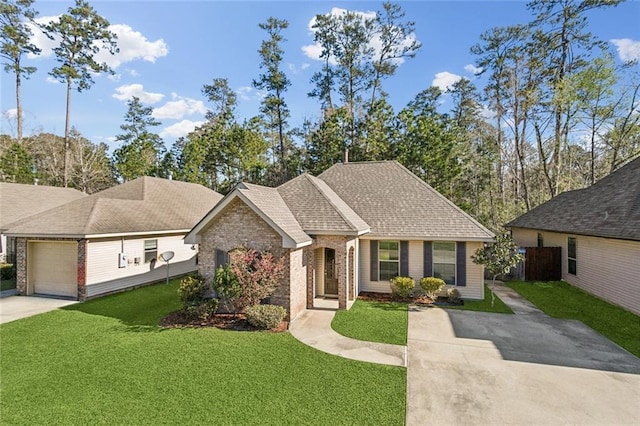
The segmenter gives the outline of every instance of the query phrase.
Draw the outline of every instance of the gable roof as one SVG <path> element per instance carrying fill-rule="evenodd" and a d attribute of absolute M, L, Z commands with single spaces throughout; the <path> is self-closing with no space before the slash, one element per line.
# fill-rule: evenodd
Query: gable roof
<path fill-rule="evenodd" d="M 640 158 L 637 158 L 611 174 L 585 189 L 570 191 L 565 192 L 540 205 L 510 222 L 505 226 L 602 237 L 632 240 L 640 240 Z"/>
<path fill-rule="evenodd" d="M 67 188 L 8 183 L 1 182 L 0 185 L 0 228 L 11 223 L 21 219 L 86 196 L 86 194 L 72 188 Z"/>
<path fill-rule="evenodd" d="M 396 161 L 383 161 L 379 162 L 359 162 L 336 164 L 321 174 L 319 178 L 327 183 L 339 197 L 351 207 L 371 228 L 370 236 L 374 238 L 406 238 L 442 240 L 469 240 L 488 241 L 494 238 L 494 234 Z"/>
<path fill-rule="evenodd" d="M 369 232 L 369 225 L 361 218 L 322 180 L 305 173 L 293 179 L 277 188 L 280 195 L 297 220 L 304 231 L 309 234 L 348 234 L 359 235 Z"/>
<path fill-rule="evenodd" d="M 32 236 L 69 237 L 104 236 L 132 234 L 164 233 L 188 230 L 223 197 L 219 194 L 201 185 L 145 176 L 62 205 L 7 225 L 7 234 L 15 236 Z"/>
<path fill-rule="evenodd" d="M 190 244 L 200 243 L 199 234 L 207 228 L 210 222 L 224 210 L 234 199 L 239 198 L 275 230 L 282 236 L 284 248 L 299 248 L 311 244 L 311 238 L 304 231 L 280 195 L 277 189 L 248 183 L 240 183 L 197 223 L 185 237 L 185 243 Z"/>

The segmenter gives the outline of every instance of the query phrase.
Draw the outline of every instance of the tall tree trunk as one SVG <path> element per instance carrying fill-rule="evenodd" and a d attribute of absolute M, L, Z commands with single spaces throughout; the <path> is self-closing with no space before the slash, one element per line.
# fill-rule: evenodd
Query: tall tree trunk
<path fill-rule="evenodd" d="M 69 157 L 69 148 L 70 144 L 69 139 L 69 133 L 70 103 L 71 83 L 71 79 L 67 78 L 66 106 L 65 124 L 64 143 L 64 160 L 63 183 L 63 187 L 68 187 L 68 179 Z"/>
<path fill-rule="evenodd" d="M 17 137 L 19 145 L 22 142 L 23 132 L 22 109 L 21 100 L 21 76 L 20 72 L 16 72 L 16 91 L 17 125 Z"/>
<path fill-rule="evenodd" d="M 543 138 L 541 130 L 538 124 L 534 124 L 534 125 L 538 150 L 538 154 L 540 163 L 541 164 L 545 180 L 550 197 L 553 197 L 553 182 L 550 175 L 547 163 L 548 159 L 545 153 L 543 143 Z"/>

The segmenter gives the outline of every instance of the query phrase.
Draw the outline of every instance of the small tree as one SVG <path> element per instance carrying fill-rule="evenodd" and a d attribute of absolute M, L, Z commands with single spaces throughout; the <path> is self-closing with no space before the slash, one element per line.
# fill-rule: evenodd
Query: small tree
<path fill-rule="evenodd" d="M 233 306 L 236 312 L 243 312 L 246 308 L 260 303 L 260 301 L 272 295 L 284 278 L 284 259 L 275 260 L 272 254 L 267 252 L 261 252 L 251 249 L 239 249 L 230 253 L 230 265 L 223 277 L 231 284 L 224 295 Z M 220 291 L 220 283 L 216 282 L 217 291 Z M 230 279 L 227 272 L 231 272 L 234 279 Z"/>
<path fill-rule="evenodd" d="M 495 300 L 495 296 L 493 292 L 496 277 L 501 274 L 507 274 L 515 266 L 525 258 L 518 250 L 518 247 L 507 233 L 503 233 L 496 236 L 496 241 L 481 248 L 477 249 L 471 258 L 474 263 L 484 266 L 492 275 L 492 283 L 491 288 L 492 298 L 491 305 L 494 306 Z"/>

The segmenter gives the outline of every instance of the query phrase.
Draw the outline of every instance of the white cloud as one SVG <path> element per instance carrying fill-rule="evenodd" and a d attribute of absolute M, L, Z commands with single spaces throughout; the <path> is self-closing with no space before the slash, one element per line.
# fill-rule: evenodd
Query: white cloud
<path fill-rule="evenodd" d="M 53 55 L 53 50 L 59 43 L 55 40 L 51 40 L 35 25 L 30 23 L 28 24 L 33 34 L 31 41 L 34 45 L 41 49 L 41 54 L 36 55 L 30 53 L 26 56 L 31 59 L 39 57 L 49 57 Z M 34 21 L 41 26 L 58 20 L 60 15 L 55 16 L 45 16 L 37 18 Z"/>
<path fill-rule="evenodd" d="M 17 118 L 17 108 L 14 108 L 6 110 L 3 112 L 3 116 L 8 119 L 13 119 Z"/>
<path fill-rule="evenodd" d="M 185 136 L 192 132 L 195 128 L 204 124 L 204 121 L 200 121 L 182 120 L 181 122 L 174 124 L 163 129 L 159 134 L 163 138 L 177 138 Z"/>
<path fill-rule="evenodd" d="M 299 67 L 292 63 L 289 63 L 288 66 L 289 71 L 294 74 L 298 74 L 298 73 L 303 71 L 309 68 L 310 64 L 308 63 L 302 63 Z"/>
<path fill-rule="evenodd" d="M 625 62 L 638 61 L 640 60 L 640 41 L 625 38 L 623 39 L 614 39 L 610 40 L 616 47 L 620 59 Z"/>
<path fill-rule="evenodd" d="M 195 99 L 179 96 L 175 93 L 172 93 L 172 100 L 160 107 L 155 109 L 152 114 L 153 117 L 159 119 L 181 119 L 186 116 L 196 114 L 200 114 L 204 115 L 206 112 L 206 108 L 203 102 Z"/>
<path fill-rule="evenodd" d="M 476 75 L 480 74 L 483 70 L 483 68 L 474 66 L 473 64 L 469 64 L 464 67 L 464 70 L 474 75 Z"/>
<path fill-rule="evenodd" d="M 249 86 L 242 86 L 236 89 L 236 93 L 241 100 L 245 101 L 249 101 L 253 99 L 260 99 L 264 98 L 267 94 L 267 92 L 263 90 L 256 90 Z"/>
<path fill-rule="evenodd" d="M 152 42 L 139 32 L 133 30 L 130 26 L 123 24 L 115 24 L 109 26 L 109 30 L 117 35 L 117 44 L 120 51 L 113 56 L 107 51 L 101 49 L 95 56 L 96 61 L 100 62 L 104 62 L 114 69 L 117 69 L 122 64 L 141 59 L 148 62 L 154 63 L 159 58 L 168 55 L 168 48 L 165 42 L 161 39 Z M 33 34 L 31 42 L 41 49 L 40 55 L 28 55 L 29 58 L 40 57 L 46 58 L 53 56 L 53 48 L 57 46 L 59 41 L 50 39 L 39 29 L 32 25 L 31 27 Z M 42 25 L 58 20 L 60 15 L 56 16 L 47 16 L 36 19 L 37 23 Z"/>
<path fill-rule="evenodd" d="M 48 75 L 46 78 L 46 82 L 50 83 L 51 84 L 58 84 L 60 83 L 57 79 L 52 76 Z"/>
<path fill-rule="evenodd" d="M 147 62 L 154 63 L 159 58 L 168 55 L 168 48 L 165 42 L 161 39 L 152 42 L 139 32 L 134 30 L 130 26 L 123 24 L 109 25 L 110 30 L 117 35 L 117 44 L 120 52 L 113 55 L 102 49 L 96 56 L 97 62 L 104 62 L 114 69 L 116 69 L 122 64 L 141 59 Z"/>
<path fill-rule="evenodd" d="M 112 81 L 117 82 L 121 80 L 122 74 L 111 74 L 107 76 L 107 80 L 108 79 Z"/>
<path fill-rule="evenodd" d="M 323 48 L 318 44 L 313 42 L 313 44 L 302 46 L 302 50 L 305 55 L 311 59 L 320 61 Z M 370 45 L 374 50 L 374 56 L 379 55 L 382 45 L 379 35 L 374 37 Z M 361 17 L 362 20 L 368 19 L 372 19 L 376 17 L 376 12 L 372 11 L 350 11 Z M 401 47 L 409 46 L 416 41 L 416 35 L 413 33 L 407 35 L 401 43 Z M 338 17 L 345 15 L 348 11 L 345 9 L 334 7 L 327 15 L 332 15 Z M 315 29 L 313 27 L 317 21 L 315 16 L 308 22 L 308 28 L 311 33 L 315 33 Z M 394 60 L 396 64 L 400 64 L 404 62 L 404 58 L 398 58 Z M 330 57 L 329 62 L 334 65 L 337 63 L 334 58 Z"/>
<path fill-rule="evenodd" d="M 434 79 L 432 82 L 432 86 L 435 86 L 441 89 L 443 92 L 451 88 L 452 85 L 459 81 L 462 77 L 458 75 L 450 73 L 445 71 L 446 72 L 441 72 L 436 74 Z"/>
<path fill-rule="evenodd" d="M 123 101 L 128 101 L 134 96 L 139 98 L 142 103 L 153 104 L 161 101 L 164 97 L 164 95 L 160 93 L 145 92 L 142 84 L 131 84 L 129 85 L 125 85 L 118 87 L 114 90 L 117 92 L 112 95 L 113 98 Z"/>

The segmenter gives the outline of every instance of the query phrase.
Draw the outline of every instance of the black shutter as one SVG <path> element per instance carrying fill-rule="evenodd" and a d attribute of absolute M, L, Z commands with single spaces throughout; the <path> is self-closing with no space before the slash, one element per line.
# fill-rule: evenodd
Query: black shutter
<path fill-rule="evenodd" d="M 456 286 L 466 286 L 466 242 L 457 242 L 456 253 Z"/>
<path fill-rule="evenodd" d="M 227 261 L 227 254 L 226 252 L 222 250 L 216 249 L 216 269 L 221 266 L 226 266 L 228 262 Z"/>
<path fill-rule="evenodd" d="M 378 251 L 378 240 L 371 240 L 370 243 L 370 281 L 379 281 L 379 274 Z"/>
<path fill-rule="evenodd" d="M 431 241 L 423 241 L 423 271 L 424 277 L 433 277 L 433 250 Z"/>
<path fill-rule="evenodd" d="M 409 241 L 400 241 L 400 275 L 406 277 L 409 275 Z"/>

